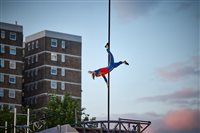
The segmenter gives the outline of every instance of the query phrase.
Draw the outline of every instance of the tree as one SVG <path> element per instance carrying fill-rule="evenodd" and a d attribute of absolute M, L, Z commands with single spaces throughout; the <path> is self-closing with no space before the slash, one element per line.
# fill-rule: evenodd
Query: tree
<path fill-rule="evenodd" d="M 7 131 L 10 132 L 11 132 L 12 128 L 13 128 L 14 118 L 14 113 L 9 109 L 8 105 L 4 105 L 3 109 L 0 110 L 0 126 L 5 126 L 5 121 L 7 121 L 7 127 L 8 125 Z M 26 118 L 27 120 L 26 116 L 22 115 L 17 115 L 17 121 L 16 119 L 17 125 L 25 125 L 26 123 Z M 27 108 L 23 107 L 21 109 L 21 113 L 22 113 L 26 114 Z M 3 132 L 4 132 L 5 129 L 0 129 L 0 133 Z"/>
<path fill-rule="evenodd" d="M 68 124 L 75 124 L 76 121 L 79 122 L 81 121 L 81 114 L 82 110 L 81 109 L 80 100 L 74 99 L 67 93 L 66 93 L 64 97 L 64 100 L 62 101 L 55 96 L 57 95 L 54 95 L 50 96 L 50 99 L 46 110 L 45 111 L 46 123 L 48 128 L 53 127 L 59 125 L 63 125 L 67 123 Z"/>

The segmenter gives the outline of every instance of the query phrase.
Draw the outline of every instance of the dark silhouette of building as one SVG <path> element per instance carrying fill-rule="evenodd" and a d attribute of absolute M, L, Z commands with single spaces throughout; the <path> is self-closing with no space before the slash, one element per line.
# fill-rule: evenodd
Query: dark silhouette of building
<path fill-rule="evenodd" d="M 24 92 L 25 96 L 24 99 L 26 104 L 35 109 L 39 110 L 47 106 L 48 101 L 51 94 L 55 94 L 62 100 L 65 93 L 70 93 L 73 98 L 81 100 L 81 45 L 82 41 L 80 36 L 73 35 L 51 31 L 45 30 L 26 37 L 25 42 L 25 63 L 24 61 L 25 66 L 24 75 L 25 79 L 24 86 Z"/>
<path fill-rule="evenodd" d="M 22 93 L 23 73 L 23 65 L 24 67 L 23 60 L 23 27 L 20 25 L 15 24 L 11 24 L 0 22 L 0 30 L 1 34 L 0 39 L 0 108 L 4 108 L 2 107 L 7 106 L 12 110 L 16 107 L 19 111 L 22 105 Z"/>

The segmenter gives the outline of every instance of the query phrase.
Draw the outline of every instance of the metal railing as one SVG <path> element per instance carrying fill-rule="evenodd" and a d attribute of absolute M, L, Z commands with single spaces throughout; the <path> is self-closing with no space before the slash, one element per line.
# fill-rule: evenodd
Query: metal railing
<path fill-rule="evenodd" d="M 151 122 L 149 121 L 137 120 L 127 119 L 119 118 L 119 120 L 110 120 L 109 124 L 108 123 L 108 121 L 90 121 L 82 122 L 81 125 L 83 128 L 83 133 L 86 133 L 88 129 L 90 132 L 101 133 L 142 133 L 150 126 Z M 110 129 L 109 129 L 107 125 L 109 125 L 110 125 Z"/>

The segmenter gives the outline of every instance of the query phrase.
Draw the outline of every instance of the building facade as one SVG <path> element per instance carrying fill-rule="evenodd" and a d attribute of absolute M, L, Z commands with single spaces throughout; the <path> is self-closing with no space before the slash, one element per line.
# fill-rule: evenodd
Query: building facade
<path fill-rule="evenodd" d="M 26 104 L 35 109 L 39 110 L 47 106 L 48 101 L 51 94 L 55 94 L 62 100 L 65 93 L 70 93 L 72 97 L 77 99 L 81 99 L 81 44 L 82 46 L 81 36 L 72 35 L 68 34 L 45 30 L 32 35 L 26 37 L 25 42 L 25 60 L 24 64 L 25 68 L 24 73 L 24 92 L 25 96 L 24 99 Z"/>
<path fill-rule="evenodd" d="M 5 23 L 0 22 L 0 34 L 1 32 L 0 41 L 0 108 L 2 108 L 7 105 L 12 111 L 15 107 L 19 110 L 21 109 L 22 103 L 22 94 L 23 74 L 23 70 L 24 66 L 23 59 L 23 27 L 19 25 L 17 25 Z"/>

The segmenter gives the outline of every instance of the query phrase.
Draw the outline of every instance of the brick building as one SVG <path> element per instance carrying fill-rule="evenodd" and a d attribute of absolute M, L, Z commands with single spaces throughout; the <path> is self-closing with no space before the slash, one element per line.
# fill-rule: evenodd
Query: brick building
<path fill-rule="evenodd" d="M 25 66 L 24 77 L 25 81 L 24 83 L 25 103 L 35 109 L 40 109 L 46 106 L 48 101 L 48 97 L 54 92 L 61 100 L 66 92 L 70 93 L 73 98 L 81 99 L 81 37 L 79 36 L 62 33 L 50 31 L 45 30 L 26 37 L 25 42 Z"/>
<path fill-rule="evenodd" d="M 17 25 L 5 23 L 0 22 L 0 30 L 1 34 L 0 39 L 0 108 L 3 108 L 6 104 L 12 110 L 15 106 L 19 111 L 22 105 L 22 97 L 23 71 L 24 64 L 23 61 L 23 27 L 19 25 Z"/>

